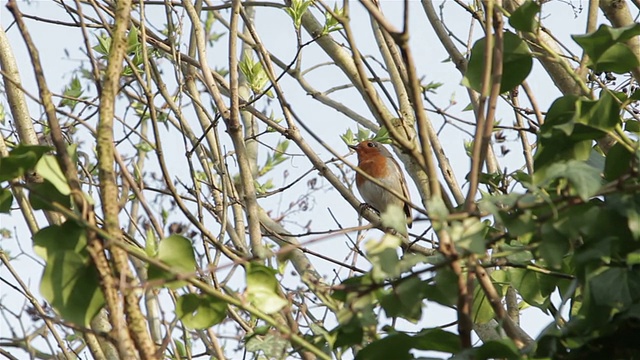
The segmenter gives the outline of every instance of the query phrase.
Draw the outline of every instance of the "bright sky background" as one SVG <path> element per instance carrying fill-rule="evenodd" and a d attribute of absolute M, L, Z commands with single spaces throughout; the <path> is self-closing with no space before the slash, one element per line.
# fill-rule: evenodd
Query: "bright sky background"
<path fill-rule="evenodd" d="M 448 110 L 451 114 L 473 122 L 473 113 L 463 110 L 469 103 L 465 89 L 459 86 L 461 76 L 450 62 L 427 21 L 419 1 L 410 1 L 411 43 L 419 74 L 425 77 L 424 83 L 439 82 L 444 84 L 431 98 L 439 107 L 446 108 L 451 100 L 456 101 Z M 49 87 L 55 92 L 61 92 L 85 57 L 78 52 L 84 49 L 79 30 L 27 20 L 27 24 L 41 55 Z M 347 154 L 347 149 L 339 136 L 349 128 L 356 131 L 355 124 L 335 111 L 323 106 L 304 93 L 293 80 L 285 76 L 281 82 L 288 100 L 300 117 L 332 147 L 342 154 Z M 328 211 L 329 207 L 344 227 L 357 225 L 358 213 L 333 191 L 322 190 L 313 194 L 311 199 L 312 211 L 296 214 L 296 223 L 304 225 L 310 220 L 315 231 L 337 228 Z M 295 38 L 290 18 L 282 10 L 267 8 L 259 10 L 256 19 L 259 33 L 266 47 L 287 63 L 295 55 Z M 567 2 L 553 1 L 543 6 L 544 23 L 560 41 L 578 54 L 576 45 L 569 35 L 584 32 L 587 1 L 573 1 L 574 10 Z M 450 125 L 445 127 L 440 136 L 461 185 L 469 168 L 469 160 L 464 153 L 463 142 L 471 137 Z M 11 229 L 14 237 L 0 240 L 0 247 L 11 254 L 19 254 L 20 248 L 27 254 L 32 254 L 30 236 L 18 210 L 10 215 L 0 215 L 0 228 Z M 164 143 L 165 150 L 174 176 L 189 184 L 182 140 L 172 128 L 173 138 L 165 132 Z M 7 30 L 21 71 L 24 86 L 32 95 L 37 93 L 29 58 L 16 25 Z M 352 6 L 353 27 L 361 51 L 366 54 L 377 53 L 366 14 L 361 6 L 354 2 Z M 543 111 L 560 94 L 536 62 L 533 72 L 528 80 Z M 12 264 L 30 285 L 32 292 L 37 293 L 42 268 L 37 261 L 27 256 L 20 256 Z M 450 1 L 444 8 L 445 21 L 457 35 L 466 41 L 469 27 L 469 17 Z M 293 157 L 270 174 L 276 186 L 283 186 L 282 171 L 290 171 L 288 182 L 308 170 L 310 165 L 304 157 Z M 19 4 L 23 12 L 48 18 L 67 19 L 59 6 L 49 1 L 33 1 Z M 345 237 L 337 237 L 311 244 L 309 248 L 342 261 L 348 251 Z M 308 79 L 317 89 L 324 90 L 347 81 L 329 66 L 316 70 Z M 421 325 L 440 325 L 455 320 L 455 312 L 429 303 L 426 307 Z M 521 324 L 534 337 L 552 320 L 535 309 L 523 311 Z M 305 179 L 283 197 L 261 201 L 261 205 L 277 214 L 307 188 Z M 510 132 L 506 143 L 514 151 L 500 159 L 501 165 L 511 171 L 522 165 L 521 152 L 515 134 Z M 333 94 L 333 98 L 348 104 L 373 121 L 360 96 L 354 90 L 348 89 Z M 5 286 L 0 286 L 0 302 L 17 313 L 25 300 Z M 321 52 L 317 46 L 311 45 L 304 50 L 303 69 L 325 61 L 329 58 Z M 402 1 L 382 1 L 383 10 L 395 24 L 401 25 Z M 226 66 L 226 34 L 217 45 L 221 51 L 209 50 L 210 65 Z M 313 262 L 329 281 L 333 279 L 336 265 L 314 258 Z M 0 0 L 0 25 L 6 31 L 13 19 L 4 6 L 6 2 Z M 513 113 L 503 106 L 498 117 L 505 126 L 513 124 Z M 0 322 L 0 337 L 10 337 L 7 324 L 3 318 Z M 31 117 L 38 119 L 43 118 L 38 107 L 30 101 Z M 330 153 L 319 146 L 315 146 L 322 158 L 331 159 Z M 418 234 L 428 225 L 420 221 L 412 230 Z M 440 117 L 430 114 L 431 118 L 437 128 L 443 123 Z M 414 185 L 410 183 L 410 190 L 415 203 L 419 197 Z M 275 145 L 279 135 L 273 134 L 264 138 Z M 300 228 L 292 224 L 286 224 L 293 233 L 302 232 Z M 3 266 L 0 276 L 14 282 Z M 366 238 L 379 238 L 380 232 L 370 231 Z M 285 282 L 291 285 L 297 284 L 298 279 L 287 277 Z M 480 36 L 481 30 L 475 24 L 474 39 Z M 5 136 L 9 126 L 6 122 L 0 128 Z M 288 152 L 296 154 L 302 153 L 291 145 Z M 168 222 L 182 220 L 181 216 L 173 215 Z M 174 83 L 173 74 L 168 72 L 167 82 Z M 337 274 L 343 279 L 348 275 L 344 269 Z M 0 97 L 0 101 L 8 111 L 4 97 Z M 154 16 L 153 11 L 148 9 L 148 16 Z M 356 160 L 353 155 L 349 160 L 355 164 Z M 329 185 L 319 177 L 319 183 Z M 361 261 L 359 265 L 366 268 L 366 263 Z M 313 172 L 308 178 L 318 177 Z M 579 14 L 576 9 L 585 6 Z M 227 150 L 232 148 L 227 141 Z M 337 36 L 338 41 L 347 42 Z"/>

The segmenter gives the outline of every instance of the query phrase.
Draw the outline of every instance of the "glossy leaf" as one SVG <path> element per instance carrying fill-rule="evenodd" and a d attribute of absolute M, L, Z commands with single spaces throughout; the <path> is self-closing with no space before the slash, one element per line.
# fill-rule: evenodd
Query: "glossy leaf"
<path fill-rule="evenodd" d="M 357 353 L 356 360 L 380 360 L 393 359 L 404 360 L 413 359 L 413 356 L 409 353 L 413 346 L 412 337 L 404 333 L 397 333 L 386 336 L 385 338 L 373 342 Z"/>
<path fill-rule="evenodd" d="M 274 313 L 278 311 L 289 303 L 279 295 L 278 291 L 279 283 L 276 277 L 276 270 L 256 263 L 251 263 L 246 266 L 247 297 L 251 304 L 260 310 L 268 314 Z"/>
<path fill-rule="evenodd" d="M 13 200 L 13 195 L 9 189 L 6 189 L 0 188 L 0 213 L 10 213 Z"/>
<path fill-rule="evenodd" d="M 514 11 L 509 18 L 509 24 L 515 29 L 519 31 L 528 32 L 534 32 L 539 26 L 539 22 L 537 21 L 536 17 L 540 11 L 540 5 L 533 1 L 527 0 Z"/>
<path fill-rule="evenodd" d="M 620 107 L 617 100 L 610 91 L 602 91 L 600 98 L 598 100 L 592 101 L 581 99 L 580 102 L 580 121 L 594 128 L 605 131 L 612 130 L 617 125 L 621 123 L 620 112 Z"/>
<path fill-rule="evenodd" d="M 48 254 L 47 261 L 41 281 L 40 292 L 47 300 L 61 315 L 66 320 L 86 327 L 93 317 L 97 314 L 104 304 L 104 298 L 99 286 L 99 278 L 95 266 L 86 258 L 73 251 L 58 251 Z"/>
<path fill-rule="evenodd" d="M 397 317 L 401 317 L 411 322 L 415 323 L 420 320 L 422 313 L 423 286 L 422 281 L 417 277 L 413 276 L 405 280 L 400 282 L 392 287 L 389 292 L 380 299 L 380 303 L 386 314 L 389 318 Z"/>
<path fill-rule="evenodd" d="M 81 256 L 86 259 L 90 257 L 86 251 L 87 241 L 85 229 L 72 220 L 68 220 L 61 225 L 51 225 L 38 231 L 33 237 L 34 252 L 44 260 L 48 262 L 48 257 L 55 252 L 64 251 L 71 251 Z"/>
<path fill-rule="evenodd" d="M 596 305 L 604 305 L 619 309 L 627 306 L 631 304 L 633 299 L 628 282 L 628 270 L 623 268 L 608 268 L 590 279 L 589 283 L 591 287 L 590 293 Z"/>
<path fill-rule="evenodd" d="M 38 174 L 51 183 L 57 190 L 60 194 L 64 195 L 68 195 L 72 192 L 58 162 L 55 156 L 51 155 L 44 155 L 38 162 L 35 168 Z"/>
<path fill-rule="evenodd" d="M 512 268 L 508 271 L 511 284 L 528 304 L 539 308 L 543 310 L 547 310 L 549 303 L 549 297 L 555 288 L 555 283 L 549 277 L 535 271 L 518 268 Z"/>
<path fill-rule="evenodd" d="M 375 280 L 383 280 L 401 275 L 396 270 L 396 265 L 398 264 L 399 260 L 397 252 L 401 245 L 401 241 L 399 237 L 389 234 L 385 234 L 379 241 L 375 240 L 369 240 L 365 245 L 365 249 L 373 267 L 371 274 Z"/>
<path fill-rule="evenodd" d="M 629 71 L 640 64 L 636 56 L 625 43 L 628 40 L 635 36 L 640 35 L 640 24 L 635 24 L 619 28 L 615 28 L 602 24 L 595 32 L 585 35 L 574 35 L 572 37 L 584 50 L 589 57 L 589 66 L 595 71 L 610 71 L 618 73 L 624 73 Z"/>
<path fill-rule="evenodd" d="M 426 286 L 424 291 L 425 293 L 425 298 L 436 302 L 446 306 L 452 306 L 456 304 L 458 295 L 457 286 L 457 277 L 450 268 L 444 268 L 436 273 L 435 280 L 435 284 Z"/>
<path fill-rule="evenodd" d="M 598 170 L 580 161 L 570 160 L 570 161 L 555 163 L 549 166 L 545 172 L 539 172 L 534 175 L 534 180 L 539 186 L 544 186 L 557 179 L 564 178 L 570 182 L 575 192 L 582 200 L 586 200 L 597 193 L 600 188 L 602 183 Z"/>
<path fill-rule="evenodd" d="M 246 350 L 250 352 L 263 352 L 267 359 L 282 359 L 286 358 L 287 350 L 290 346 L 291 343 L 277 333 L 268 333 L 263 336 L 251 336 L 246 342 Z"/>
<path fill-rule="evenodd" d="M 503 93 L 511 90 L 523 82 L 530 73 L 533 63 L 532 57 L 526 44 L 520 37 L 508 31 L 504 33 L 503 54 L 502 75 L 500 87 L 500 92 Z M 481 93 L 483 84 L 483 77 L 485 56 L 486 38 L 482 38 L 475 43 L 471 51 L 471 55 L 466 73 L 462 83 L 466 86 Z"/>
<path fill-rule="evenodd" d="M 631 170 L 631 161 L 634 155 L 628 151 L 626 147 L 619 143 L 616 143 L 609 151 L 605 161 L 604 176 L 607 181 L 613 181 Z"/>
<path fill-rule="evenodd" d="M 53 205 L 57 203 L 63 207 L 67 208 L 71 208 L 71 199 L 69 195 L 65 195 L 59 192 L 57 188 L 52 183 L 47 180 L 42 180 L 42 182 L 30 185 L 29 197 L 29 201 L 34 209 L 39 210 L 58 210 Z"/>
<path fill-rule="evenodd" d="M 47 146 L 31 145 L 18 145 L 17 147 L 10 151 L 8 157 L 0 157 L 0 182 L 10 180 L 22 176 L 29 170 L 33 169 L 43 155 L 51 150 L 51 148 Z"/>
<path fill-rule="evenodd" d="M 475 217 L 469 217 L 462 221 L 452 222 L 450 232 L 451 237 L 457 247 L 466 251 L 478 254 L 484 253 L 486 249 L 485 243 L 485 239 L 488 229 L 487 224 Z"/>
<path fill-rule="evenodd" d="M 193 246 L 191 242 L 188 238 L 174 234 L 160 241 L 158 247 L 158 254 L 157 259 L 161 261 L 176 272 L 186 274 L 193 273 L 196 269 L 196 263 L 193 250 Z M 172 279 L 176 277 L 169 272 L 150 264 L 148 271 L 149 280 L 165 279 L 166 280 Z M 178 288 L 184 286 L 184 281 L 172 281 L 167 285 L 171 288 Z"/>
<path fill-rule="evenodd" d="M 357 353 L 356 359 L 386 360 L 387 359 L 414 359 L 410 352 L 413 349 L 425 351 L 439 351 L 449 353 L 455 353 L 459 351 L 461 347 L 460 340 L 457 335 L 437 328 L 424 330 L 413 336 L 400 332 L 391 334 L 384 338 L 373 342 Z"/>
<path fill-rule="evenodd" d="M 413 337 L 415 348 L 420 350 L 439 351 L 449 353 L 457 353 L 461 348 L 461 344 L 460 339 L 457 335 L 439 328 L 432 328 L 423 330 Z"/>
<path fill-rule="evenodd" d="M 192 293 L 188 293 L 179 297 L 176 302 L 176 315 L 183 323 L 187 328 L 200 330 L 208 328 L 223 321 L 226 317 L 227 304 L 223 301 L 215 298 L 209 295 L 201 295 Z"/>

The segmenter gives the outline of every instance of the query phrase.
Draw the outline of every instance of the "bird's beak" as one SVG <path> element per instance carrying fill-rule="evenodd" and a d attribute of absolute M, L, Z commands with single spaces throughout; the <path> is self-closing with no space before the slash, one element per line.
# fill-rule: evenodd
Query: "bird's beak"
<path fill-rule="evenodd" d="M 347 145 L 348 147 L 354 150 L 357 150 L 358 146 L 356 145 Z"/>

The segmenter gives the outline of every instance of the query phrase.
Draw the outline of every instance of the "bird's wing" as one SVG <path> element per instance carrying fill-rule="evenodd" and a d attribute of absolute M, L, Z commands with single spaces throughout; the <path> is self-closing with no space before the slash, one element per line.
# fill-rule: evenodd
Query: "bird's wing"
<path fill-rule="evenodd" d="M 391 159 L 399 175 L 400 185 L 401 183 L 402 195 L 409 201 L 404 203 L 403 209 L 408 219 L 408 226 L 411 227 L 412 222 L 412 218 L 411 209 L 409 203 L 411 202 L 411 198 L 408 189 L 406 180 L 402 169 L 397 161 L 392 157 L 390 153 L 388 155 Z"/>

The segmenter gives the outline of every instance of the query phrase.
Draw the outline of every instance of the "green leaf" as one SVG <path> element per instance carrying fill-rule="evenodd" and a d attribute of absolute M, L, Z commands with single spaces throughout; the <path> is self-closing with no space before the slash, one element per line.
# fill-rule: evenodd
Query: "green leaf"
<path fill-rule="evenodd" d="M 261 62 L 253 59 L 250 52 L 246 52 L 239 63 L 239 67 L 242 73 L 245 77 L 253 92 L 256 93 L 260 93 L 265 86 L 269 80 Z"/>
<path fill-rule="evenodd" d="M 97 314 L 104 304 L 104 298 L 99 286 L 99 276 L 95 267 L 88 259 L 73 251 L 58 251 L 48 254 L 47 261 L 41 281 L 40 292 L 47 300 L 61 315 L 66 320 L 87 327 L 92 318 Z"/>
<path fill-rule="evenodd" d="M 432 328 L 423 330 L 413 337 L 414 345 L 416 349 L 428 351 L 438 351 L 448 353 L 457 353 L 461 348 L 460 337 L 457 335 L 438 328 Z"/>
<path fill-rule="evenodd" d="M 390 204 L 380 215 L 381 220 L 382 224 L 385 228 L 393 229 L 400 234 L 406 235 L 408 230 L 407 227 L 407 219 L 406 215 L 401 207 L 395 204 Z"/>
<path fill-rule="evenodd" d="M 361 344 L 364 335 L 363 326 L 359 320 L 356 316 L 352 316 L 349 322 L 340 325 L 331 331 L 331 333 L 335 338 L 333 346 L 336 348 L 338 348 Z"/>
<path fill-rule="evenodd" d="M 640 121 L 629 119 L 624 124 L 624 130 L 630 132 L 636 133 L 636 134 L 640 133 Z M 640 91 L 637 91 L 633 94 L 637 93 L 640 93 Z"/>
<path fill-rule="evenodd" d="M 413 343 L 413 338 L 405 333 L 395 333 L 384 338 L 373 342 L 357 353 L 355 360 L 380 360 L 395 359 L 400 360 L 411 359 L 415 358 L 408 352 L 412 349 Z"/>
<path fill-rule="evenodd" d="M 68 220 L 61 225 L 52 225 L 42 229 L 35 234 L 32 239 L 33 241 L 34 252 L 44 260 L 48 262 L 48 257 L 55 252 L 64 251 L 70 251 L 80 255 L 86 259 L 90 259 L 86 249 L 87 243 L 86 230 L 73 220 Z"/>
<path fill-rule="evenodd" d="M 56 211 L 57 209 L 52 204 L 56 203 L 66 208 L 71 208 L 71 199 L 69 195 L 61 194 L 53 184 L 47 180 L 42 180 L 42 182 L 31 184 L 29 188 L 29 201 L 32 207 L 37 210 L 51 210 Z"/>
<path fill-rule="evenodd" d="M 62 99 L 59 106 L 67 106 L 72 109 L 73 109 L 78 102 L 78 101 L 74 99 L 80 99 L 83 93 L 82 86 L 80 80 L 75 76 L 74 76 L 68 86 L 65 88 L 64 93 L 65 98 Z"/>
<path fill-rule="evenodd" d="M 346 145 L 352 145 L 356 142 L 353 140 L 355 140 L 353 132 L 351 129 L 347 129 L 347 130 L 344 134 L 340 135 L 340 137 Z"/>
<path fill-rule="evenodd" d="M 301 25 L 302 17 L 307 10 L 308 7 L 312 4 L 312 0 L 292 0 L 289 7 L 285 7 L 285 11 L 293 18 L 296 29 L 299 29 Z"/>
<path fill-rule="evenodd" d="M 174 234 L 164 239 L 159 242 L 157 259 L 162 262 L 174 271 L 178 273 L 187 274 L 195 272 L 196 268 L 196 263 L 192 243 L 188 238 Z M 154 280 L 163 279 L 167 280 L 175 278 L 171 273 L 151 264 L 150 263 L 148 271 L 148 276 L 150 280 Z M 184 286 L 184 281 L 173 281 L 166 285 L 171 288 L 178 288 Z"/>
<path fill-rule="evenodd" d="M 391 138 L 388 130 L 385 126 L 381 126 L 377 133 L 376 132 L 375 136 L 370 140 L 385 144 L 387 144 L 391 143 Z"/>
<path fill-rule="evenodd" d="M 540 11 L 540 5 L 533 1 L 527 0 L 514 11 L 509 18 L 509 24 L 515 29 L 519 31 L 528 32 L 535 32 L 539 25 L 538 20 L 537 22 L 536 17 Z"/>
<path fill-rule="evenodd" d="M 502 75 L 500 89 L 501 93 L 506 92 L 511 90 L 523 82 L 530 73 L 533 63 L 532 57 L 526 44 L 519 36 L 508 31 L 504 33 Z M 486 38 L 482 38 L 475 43 L 471 51 L 471 56 L 468 65 L 467 71 L 463 79 L 462 84 L 478 92 L 482 92 L 484 66 L 486 45 Z"/>
<path fill-rule="evenodd" d="M 399 275 L 396 271 L 396 265 L 398 264 L 399 260 L 397 252 L 401 244 L 401 239 L 395 235 L 385 234 L 380 241 L 370 240 L 365 244 L 365 249 L 373 267 L 371 273 L 373 280 L 383 280 L 395 277 Z"/>
<path fill-rule="evenodd" d="M 436 272 L 434 285 L 428 285 L 425 289 L 425 298 L 439 303 L 445 306 L 451 306 L 456 304 L 458 297 L 457 284 L 458 278 L 452 270 L 448 268 L 443 268 Z"/>
<path fill-rule="evenodd" d="M 38 162 L 35 168 L 36 172 L 51 183 L 57 189 L 60 194 L 65 195 L 69 195 L 71 191 L 66 178 L 62 171 L 60 166 L 55 156 L 51 155 L 44 155 Z"/>
<path fill-rule="evenodd" d="M 564 160 L 586 160 L 590 157 L 593 140 L 600 138 L 606 133 L 601 130 L 588 124 L 594 116 L 601 112 L 606 113 L 608 100 L 606 98 L 599 106 L 595 106 L 597 101 L 581 98 L 571 95 L 566 95 L 554 101 L 548 111 L 545 123 L 540 129 L 538 147 L 534 160 L 534 164 L 538 176 L 540 177 L 539 170 L 551 164 Z M 608 128 L 610 118 L 603 123 Z M 592 124 L 597 125 L 600 120 L 594 119 Z M 619 120 L 614 117 L 615 122 Z"/>
<path fill-rule="evenodd" d="M 417 277 L 413 276 L 393 286 L 389 293 L 380 298 L 380 303 L 385 312 L 387 317 L 401 317 L 413 323 L 415 323 L 421 319 L 422 311 L 423 286 L 422 281 Z"/>
<path fill-rule="evenodd" d="M 187 357 L 187 349 L 184 343 L 178 339 L 174 338 L 174 342 L 176 347 L 176 352 L 178 356 L 178 359 Z"/>
<path fill-rule="evenodd" d="M 205 329 L 222 322 L 226 317 L 227 304 L 223 301 L 209 295 L 201 295 L 192 293 L 188 293 L 179 297 L 176 303 L 176 315 L 183 323 L 187 328 L 200 330 Z"/>
<path fill-rule="evenodd" d="M 632 169 L 630 167 L 633 154 L 628 151 L 626 147 L 619 143 L 617 143 L 609 150 L 605 161 L 604 176 L 607 181 L 612 181 L 627 173 Z"/>
<path fill-rule="evenodd" d="M 551 165 L 543 172 L 536 172 L 534 175 L 534 182 L 539 186 L 545 186 L 557 179 L 566 178 L 571 184 L 576 193 L 584 202 L 597 193 L 601 186 L 601 180 L 599 171 L 583 162 L 574 160 L 570 160 L 565 162 L 555 163 Z"/>
<path fill-rule="evenodd" d="M 13 196 L 10 190 L 6 189 L 0 188 L 0 213 L 10 213 L 13 200 Z"/>
<path fill-rule="evenodd" d="M 540 231 L 542 240 L 538 249 L 538 253 L 550 268 L 560 269 L 564 257 L 570 249 L 570 245 L 567 238 L 554 228 L 553 224 L 549 223 L 544 223 Z"/>
<path fill-rule="evenodd" d="M 531 305 L 539 308 L 545 312 L 549 305 L 549 297 L 551 293 L 555 288 L 549 280 L 548 277 L 538 272 L 519 268 L 512 268 L 508 270 L 511 285 L 515 288 L 522 297 L 524 301 Z"/>
<path fill-rule="evenodd" d="M 628 306 L 632 303 L 632 298 L 628 284 L 628 270 L 623 268 L 607 268 L 602 272 L 589 280 L 590 289 L 590 293 L 596 305 L 603 305 L 621 309 Z"/>
<path fill-rule="evenodd" d="M 47 146 L 31 145 L 24 145 L 20 144 L 11 151 L 7 157 L 0 157 L 0 182 L 10 180 L 24 175 L 28 171 L 34 168 L 42 156 L 53 149 Z"/>
<path fill-rule="evenodd" d="M 272 314 L 278 311 L 288 304 L 286 300 L 280 296 L 278 290 L 279 286 L 279 282 L 276 277 L 277 272 L 276 270 L 257 263 L 249 263 L 246 267 L 247 297 L 251 304 L 267 314 Z"/>
<path fill-rule="evenodd" d="M 521 358 L 520 353 L 517 347 L 510 338 L 506 338 L 504 339 L 487 341 L 481 346 L 475 351 L 476 356 L 474 360 L 496 359 L 496 358 L 520 360 Z"/>
<path fill-rule="evenodd" d="M 469 217 L 461 221 L 456 221 L 451 223 L 451 228 L 449 232 L 452 239 L 456 246 L 467 251 L 482 255 L 486 251 L 485 237 L 488 231 L 487 223 L 484 222 L 475 217 Z"/>
<path fill-rule="evenodd" d="M 636 251 L 629 253 L 626 257 L 626 261 L 628 266 L 632 266 L 640 264 L 640 250 L 636 250 Z"/>
<path fill-rule="evenodd" d="M 110 50 L 111 44 L 111 37 L 105 33 L 100 34 L 95 36 L 98 42 L 98 44 L 97 45 L 93 47 L 93 50 L 104 56 L 108 55 Z"/>
<path fill-rule="evenodd" d="M 481 287 L 477 285 L 474 290 L 473 300 L 472 305 L 472 321 L 477 324 L 484 324 L 488 322 L 494 318 L 494 313 L 490 303 Z"/>
<path fill-rule="evenodd" d="M 640 34 L 640 24 L 634 24 L 629 26 L 617 28 L 613 28 L 607 25 L 601 25 L 595 32 L 585 35 L 573 35 L 572 37 L 584 50 L 589 57 L 589 66 L 595 71 L 611 71 L 617 73 L 624 73 L 640 65 L 637 58 L 625 43 L 628 40 Z"/>
<path fill-rule="evenodd" d="M 621 123 L 620 108 L 618 101 L 610 91 L 602 91 L 599 100 L 591 101 L 584 99 L 580 99 L 580 121 L 594 128 L 605 131 L 611 130 L 615 128 L 615 126 Z"/>
<path fill-rule="evenodd" d="M 618 214 L 623 216 L 627 223 L 628 229 L 636 240 L 640 240 L 640 195 L 634 194 L 615 194 L 608 197 L 608 202 L 611 208 Z"/>
<path fill-rule="evenodd" d="M 290 345 L 289 341 L 278 334 L 274 333 L 268 333 L 263 336 L 251 336 L 246 342 L 246 350 L 252 353 L 263 352 L 266 359 L 282 359 L 286 358 L 286 352 Z M 254 358 L 262 359 L 264 357 L 258 356 Z"/>

